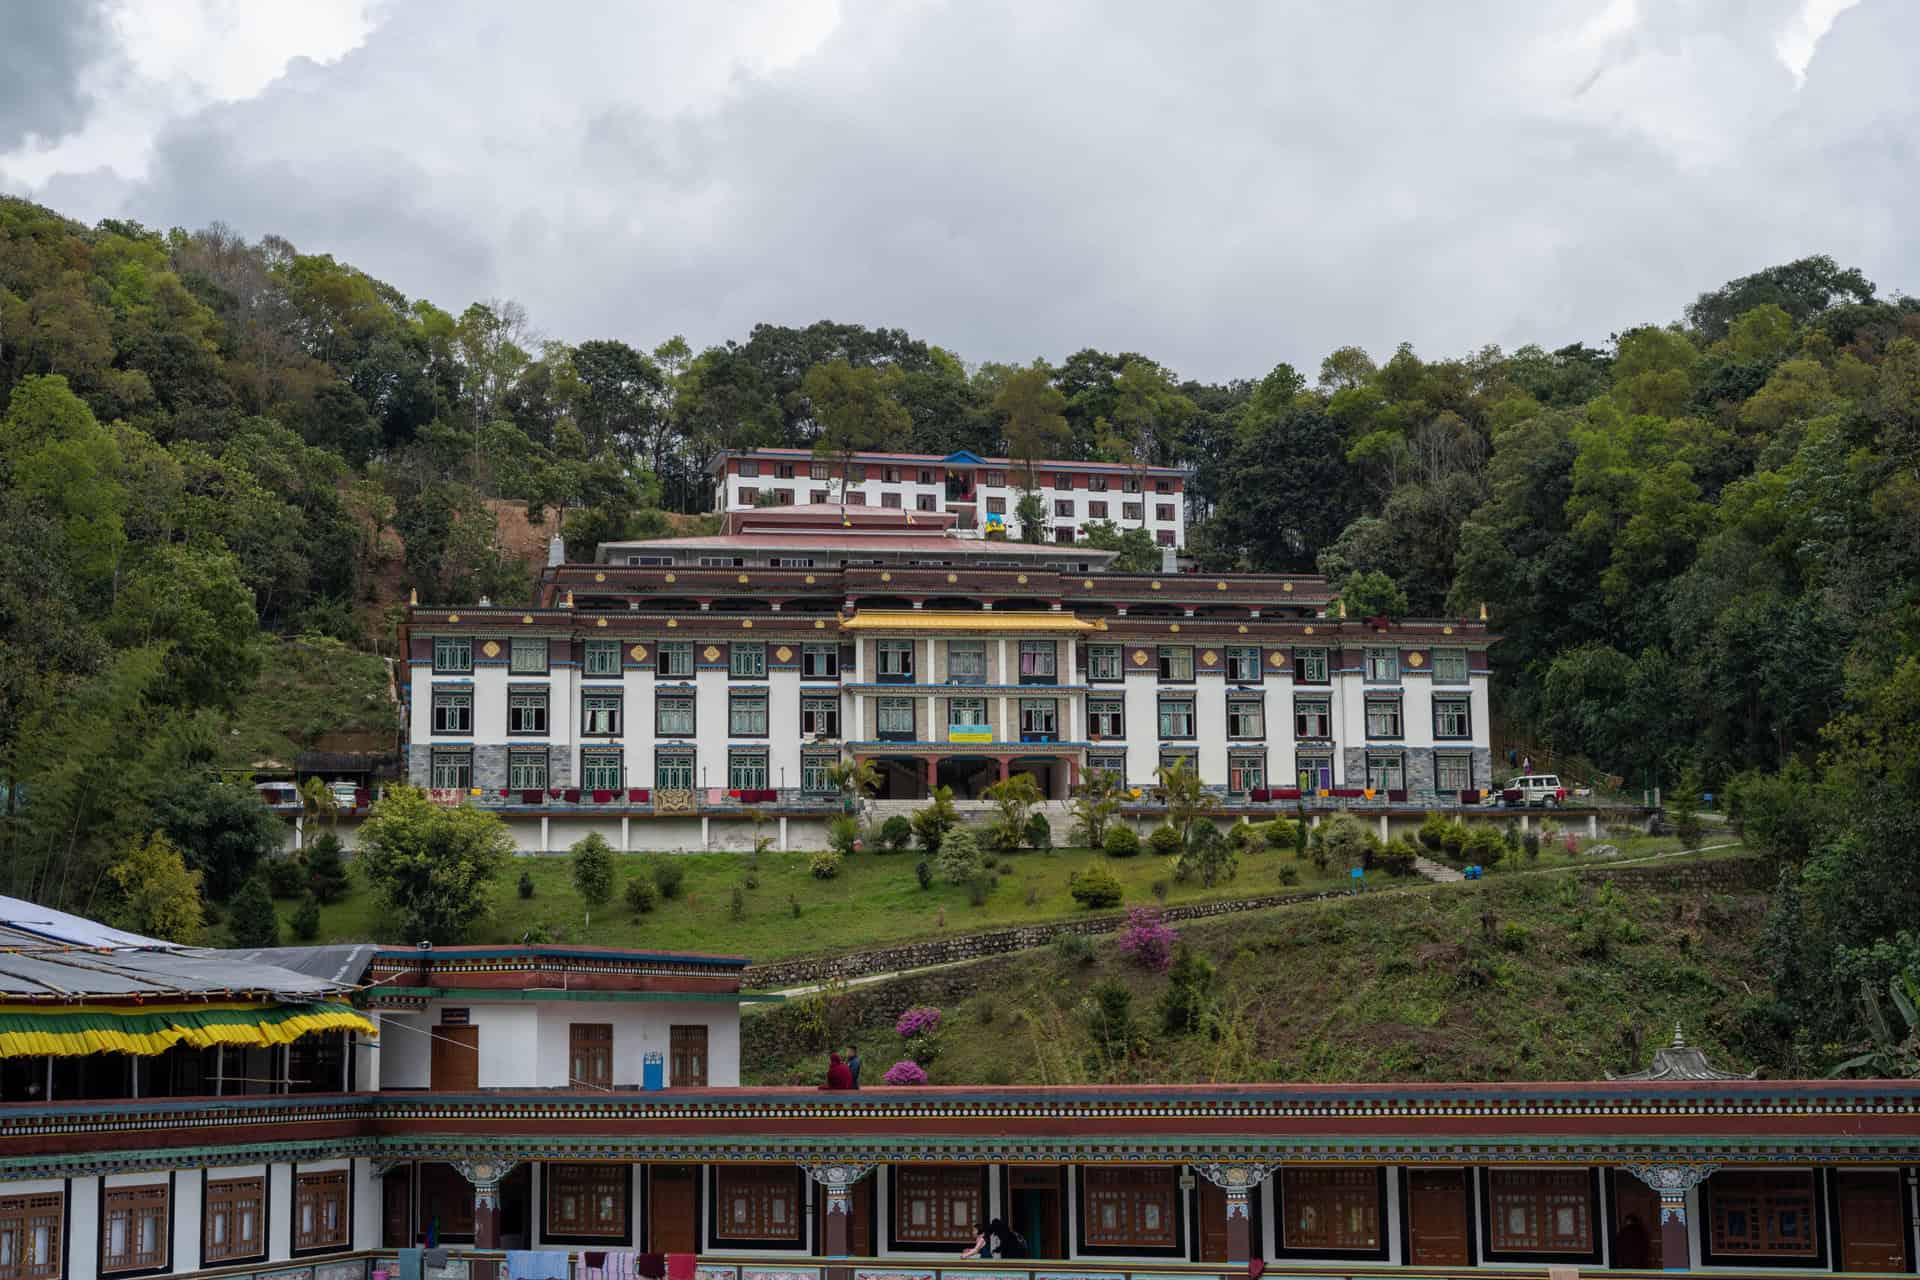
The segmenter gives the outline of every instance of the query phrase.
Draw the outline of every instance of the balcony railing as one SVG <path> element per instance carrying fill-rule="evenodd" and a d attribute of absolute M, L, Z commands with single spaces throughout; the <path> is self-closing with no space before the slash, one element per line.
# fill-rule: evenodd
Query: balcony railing
<path fill-rule="evenodd" d="M 841 808 L 839 792 L 817 792 L 798 787 L 736 788 L 706 787 L 676 788 L 649 788 L 435 789 L 428 792 L 435 803 L 447 806 L 467 806 L 505 813 L 538 812 L 553 814 L 629 813 L 680 814 L 695 812 L 745 812 L 760 808 L 827 812 Z"/>

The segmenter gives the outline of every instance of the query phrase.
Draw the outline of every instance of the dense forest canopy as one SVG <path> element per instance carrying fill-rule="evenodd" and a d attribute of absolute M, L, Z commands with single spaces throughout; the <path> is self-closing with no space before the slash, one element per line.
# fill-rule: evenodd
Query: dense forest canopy
<path fill-rule="evenodd" d="M 1767 269 L 1701 294 L 1677 323 L 1653 322 L 1595 343 L 1438 358 L 1337 347 L 1312 371 L 1280 365 L 1221 386 L 1187 381 L 1146 354 L 1081 350 L 1055 363 L 977 365 L 903 331 L 850 324 L 770 325 L 701 352 L 670 336 L 648 351 L 617 339 L 551 342 L 513 301 L 472 302 L 457 314 L 273 236 L 252 244 L 223 227 L 162 233 L 120 220 L 85 228 L 29 202 L 0 200 L 0 771 L 13 780 L 1 835 L 8 890 L 85 909 L 152 831 L 175 837 L 210 885 L 235 883 L 227 851 L 246 822 L 202 776 L 268 634 L 321 635 L 373 648 L 391 641 L 391 605 L 411 586 L 426 600 L 523 597 L 529 566 L 503 543 L 494 508 L 506 499 L 586 552 L 596 539 L 664 533 L 711 502 L 706 470 L 719 449 L 767 445 L 850 447 L 878 432 L 899 447 L 1189 466 L 1193 555 L 1204 569 L 1324 571 L 1364 613 L 1490 614 L 1503 740 L 1627 784 L 1729 793 L 1783 865 L 1777 927 L 1765 964 L 1777 995 L 1754 1008 L 1754 1045 L 1811 1055 L 1860 1032 L 1859 984 L 1877 989 L 1920 957 L 1906 926 L 1919 909 L 1920 697 L 1920 306 L 1821 256 Z"/>

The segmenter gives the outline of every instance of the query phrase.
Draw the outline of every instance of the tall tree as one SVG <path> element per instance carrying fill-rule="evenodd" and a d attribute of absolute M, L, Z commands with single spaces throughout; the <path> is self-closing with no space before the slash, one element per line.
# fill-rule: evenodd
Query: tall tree
<path fill-rule="evenodd" d="M 811 407 L 811 415 L 821 426 L 813 446 L 816 454 L 839 460 L 838 492 L 844 519 L 853 457 L 859 453 L 880 449 L 902 436 L 912 424 L 907 412 L 888 395 L 880 372 L 872 367 L 855 367 L 841 358 L 814 367 L 807 375 L 802 387 Z"/>

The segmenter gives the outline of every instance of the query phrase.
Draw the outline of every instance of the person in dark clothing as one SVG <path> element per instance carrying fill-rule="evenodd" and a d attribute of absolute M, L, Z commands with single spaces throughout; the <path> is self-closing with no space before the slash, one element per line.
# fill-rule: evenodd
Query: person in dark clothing
<path fill-rule="evenodd" d="M 1615 1236 L 1613 1266 L 1623 1269 L 1643 1269 L 1648 1265 L 1649 1253 L 1649 1240 L 1647 1231 L 1635 1214 L 1628 1214 Z"/>
<path fill-rule="evenodd" d="M 831 1091 L 841 1091 L 850 1090 L 854 1087 L 851 1073 L 838 1052 L 831 1052 L 826 1081 L 822 1088 Z"/>
<path fill-rule="evenodd" d="M 1029 1255 L 1026 1241 L 1006 1224 L 1003 1219 L 994 1218 L 986 1229 L 988 1234 L 994 1242 L 992 1255 L 1003 1259 L 1014 1258 L 1024 1259 Z"/>
<path fill-rule="evenodd" d="M 846 1061 L 851 1077 L 851 1088 L 858 1090 L 860 1086 L 860 1080 L 862 1061 L 857 1046 L 849 1044 L 846 1050 Z"/>
<path fill-rule="evenodd" d="M 972 1246 L 961 1252 L 960 1257 L 968 1259 L 989 1258 L 993 1257 L 993 1238 L 991 1232 L 991 1226 L 983 1221 L 977 1227 L 976 1238 Z"/>

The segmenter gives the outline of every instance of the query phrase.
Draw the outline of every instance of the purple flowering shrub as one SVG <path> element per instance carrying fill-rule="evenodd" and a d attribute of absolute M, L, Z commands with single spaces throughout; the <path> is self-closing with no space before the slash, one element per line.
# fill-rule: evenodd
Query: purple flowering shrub
<path fill-rule="evenodd" d="M 928 1081 L 927 1072 L 918 1064 L 910 1060 L 903 1060 L 896 1063 L 886 1071 L 882 1079 L 885 1084 L 899 1086 L 925 1085 Z"/>
<path fill-rule="evenodd" d="M 896 1033 L 908 1040 L 922 1034 L 932 1034 L 938 1031 L 942 1016 L 940 1008 L 927 1006 L 914 1006 L 903 1012 L 896 1022 Z"/>
<path fill-rule="evenodd" d="M 1175 929 L 1164 923 L 1159 907 L 1141 906 L 1128 909 L 1127 923 L 1120 936 L 1119 947 L 1141 966 L 1163 973 L 1170 967 L 1178 934 Z"/>

